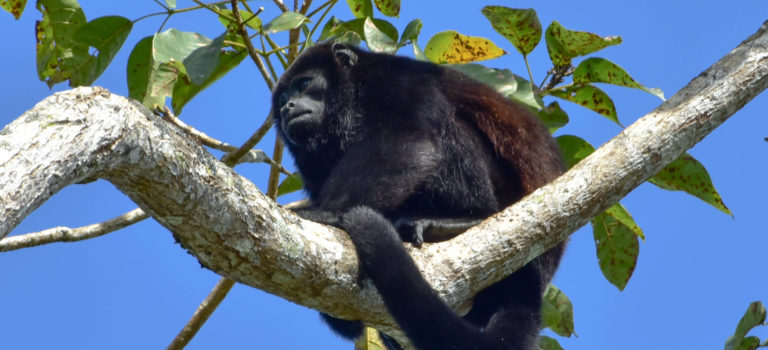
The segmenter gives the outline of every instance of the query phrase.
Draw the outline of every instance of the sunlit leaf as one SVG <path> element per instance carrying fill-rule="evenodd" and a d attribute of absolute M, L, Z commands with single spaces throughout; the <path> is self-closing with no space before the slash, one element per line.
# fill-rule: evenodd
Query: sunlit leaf
<path fill-rule="evenodd" d="M 371 51 L 376 52 L 394 53 L 397 49 L 396 42 L 396 38 L 394 40 L 385 33 L 378 29 L 371 18 L 366 18 L 364 24 L 364 33 L 367 45 Z"/>
<path fill-rule="evenodd" d="M 25 8 L 27 0 L 0 0 L 0 7 L 13 15 L 16 20 L 18 20 L 23 12 Z"/>
<path fill-rule="evenodd" d="M 617 203 L 592 220 L 593 234 L 596 246 L 599 265 L 606 279 L 620 289 L 624 289 L 635 269 L 639 252 L 639 237 L 644 239 L 644 235 L 627 210 L 622 205 Z"/>
<path fill-rule="evenodd" d="M 392 24 L 387 21 L 378 19 L 369 19 L 363 18 L 355 19 L 345 22 L 332 18 L 325 26 L 319 40 L 325 40 L 335 36 L 340 36 L 350 32 L 354 32 L 361 38 L 366 38 L 366 32 L 365 25 L 366 21 L 371 21 L 375 26 L 376 35 L 385 34 L 391 41 L 396 42 L 398 37 L 398 31 Z"/>
<path fill-rule="evenodd" d="M 243 59 L 247 56 L 247 52 L 243 51 L 226 51 L 221 54 L 220 59 L 214 70 L 207 76 L 205 80 L 199 83 L 192 83 L 186 80 L 178 80 L 174 86 L 172 98 L 172 106 L 175 114 L 180 115 L 185 104 L 188 102 L 200 92 L 208 87 L 241 63 Z"/>
<path fill-rule="evenodd" d="M 585 140 L 577 136 L 571 135 L 562 135 L 555 138 L 561 150 L 564 162 L 567 168 L 569 169 L 588 156 L 595 151 L 595 148 Z"/>
<path fill-rule="evenodd" d="M 294 173 L 286 177 L 278 187 L 277 197 L 282 195 L 298 191 L 303 188 L 303 181 L 299 172 L 294 172 Z"/>
<path fill-rule="evenodd" d="M 78 29 L 87 22 L 83 12 L 76 0 L 39 0 L 36 7 L 43 15 L 42 21 L 38 21 L 35 28 L 37 43 L 36 47 L 38 76 L 41 81 L 45 81 L 49 87 L 69 79 L 74 75 L 76 68 L 81 66 L 89 59 L 88 46 L 74 40 L 74 36 Z"/>
<path fill-rule="evenodd" d="M 152 47 L 155 36 L 149 36 L 139 41 L 130 54 L 127 66 L 127 80 L 129 93 L 130 97 L 139 101 L 148 108 L 153 108 L 156 106 L 164 106 L 166 98 L 171 96 L 173 88 L 180 73 L 178 67 L 172 63 L 163 63 L 155 61 L 152 57 Z"/>
<path fill-rule="evenodd" d="M 540 41 L 542 34 L 542 27 L 537 15 L 533 9 L 514 9 L 501 6 L 487 6 L 483 8 L 482 12 L 491 23 L 493 28 L 499 33 L 510 41 L 521 54 L 526 55 L 530 53 L 537 45 Z"/>
<path fill-rule="evenodd" d="M 165 2 L 170 9 L 175 9 L 176 7 L 176 0 L 165 0 Z"/>
<path fill-rule="evenodd" d="M 246 26 L 252 28 L 258 32 L 262 32 L 262 21 L 258 16 L 254 16 L 251 12 L 240 8 L 239 12 L 242 20 Z M 228 28 L 233 27 L 237 24 L 228 18 L 223 16 L 219 16 L 219 21 Z M 229 9 L 221 9 L 220 11 L 224 14 L 234 17 L 233 11 Z"/>
<path fill-rule="evenodd" d="M 387 350 L 387 348 L 384 344 L 379 334 L 378 330 L 370 327 L 365 327 L 363 334 L 355 340 L 355 344 L 354 349 L 369 350 Z"/>
<path fill-rule="evenodd" d="M 546 336 L 540 336 L 539 339 L 539 349 L 542 350 L 564 350 L 557 340 L 553 338 Z"/>
<path fill-rule="evenodd" d="M 569 337 L 574 334 L 573 309 L 573 305 L 567 296 L 559 289 L 553 285 L 549 285 L 542 300 L 542 316 L 543 326 L 547 327 L 560 336 Z"/>
<path fill-rule="evenodd" d="M 746 337 L 747 333 L 754 328 L 761 325 L 765 325 L 766 315 L 766 307 L 759 301 L 755 301 L 750 304 L 747 310 L 739 322 L 735 333 L 727 339 L 724 349 L 727 350 L 753 350 L 761 346 L 765 346 L 768 342 L 760 344 L 760 339 L 756 337 Z"/>
<path fill-rule="evenodd" d="M 557 102 L 552 102 L 547 106 L 537 112 L 537 114 L 544 124 L 549 130 L 551 134 L 558 130 L 560 128 L 564 126 L 569 122 L 569 118 L 566 112 L 561 108 Z"/>
<path fill-rule="evenodd" d="M 727 214 L 732 215 L 732 212 L 725 205 L 721 197 L 715 188 L 707 171 L 703 165 L 690 155 L 686 153 L 665 167 L 657 174 L 648 180 L 650 182 L 664 189 L 674 191 L 684 191 L 702 200 Z"/>
<path fill-rule="evenodd" d="M 429 60 L 426 56 L 426 55 L 421 48 L 420 48 L 416 39 L 412 39 L 412 45 L 414 53 L 414 58 L 421 61 L 429 62 Z"/>
<path fill-rule="evenodd" d="M 584 107 L 594 111 L 606 117 L 612 121 L 620 125 L 614 103 L 606 93 L 600 89 L 590 84 L 579 84 L 577 85 L 572 85 L 554 90 L 546 91 L 550 95 L 576 103 Z"/>
<path fill-rule="evenodd" d="M 82 66 L 77 67 L 71 80 L 71 84 L 76 85 L 91 85 L 103 72 L 116 55 L 124 43 L 132 28 L 132 23 L 129 19 L 118 16 L 108 16 L 95 19 L 80 27 L 73 38 L 79 43 L 87 45 L 96 49 L 95 56 L 91 55 L 82 62 Z"/>
<path fill-rule="evenodd" d="M 391 17 L 398 17 L 400 10 L 400 0 L 373 0 L 374 3 L 379 11 L 386 16 Z"/>
<path fill-rule="evenodd" d="M 620 37 L 612 36 L 604 38 L 592 33 L 580 31 L 574 31 L 566 29 L 556 21 L 553 21 L 547 29 L 545 34 L 545 38 L 550 58 L 555 66 L 561 66 L 570 65 L 573 58 L 589 54 L 602 49 L 608 46 L 620 44 L 622 40 Z"/>
<path fill-rule="evenodd" d="M 506 53 L 505 51 L 501 49 L 488 39 L 480 37 L 466 36 L 454 31 L 446 31 L 435 34 L 428 42 L 424 50 L 425 54 L 432 62 L 440 64 L 449 63 L 467 63 L 496 58 Z"/>
<path fill-rule="evenodd" d="M 397 47 L 401 47 L 405 45 L 410 42 L 417 40 L 423 26 L 423 22 L 419 19 L 415 19 L 408 23 L 403 32 Z"/>
<path fill-rule="evenodd" d="M 623 68 L 608 60 L 601 58 L 588 58 L 580 63 L 575 70 L 573 76 L 573 82 L 577 84 L 582 83 L 590 83 L 594 82 L 601 83 L 606 83 L 621 86 L 639 89 L 650 93 L 664 100 L 663 92 L 657 88 L 647 88 L 635 81 Z"/>
<path fill-rule="evenodd" d="M 359 46 L 363 42 L 362 37 L 358 33 L 354 32 L 346 32 L 340 35 L 331 37 L 330 40 L 354 46 Z"/>
<path fill-rule="evenodd" d="M 373 8 L 371 0 L 346 0 L 349 7 L 351 11 L 356 18 L 360 18 L 373 17 Z"/>
<path fill-rule="evenodd" d="M 169 63 L 177 65 L 183 74 L 187 74 L 187 70 L 183 63 L 193 52 L 210 44 L 212 40 L 200 34 L 191 32 L 183 32 L 172 28 L 154 36 L 153 47 L 153 59 L 160 63 Z"/>
<path fill-rule="evenodd" d="M 300 27 L 304 23 L 310 21 L 307 17 L 299 13 L 295 12 L 284 12 L 265 25 L 263 27 L 263 31 L 269 33 L 274 33 L 282 31 L 294 29 Z"/>

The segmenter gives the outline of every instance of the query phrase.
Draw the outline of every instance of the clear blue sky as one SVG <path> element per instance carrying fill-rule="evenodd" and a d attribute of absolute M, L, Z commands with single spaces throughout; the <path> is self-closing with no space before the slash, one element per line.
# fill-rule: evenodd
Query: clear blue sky
<path fill-rule="evenodd" d="M 642 185 L 622 201 L 646 234 L 635 274 L 622 293 L 606 281 L 599 271 L 590 227 L 575 232 L 555 282 L 574 302 L 577 338 L 559 340 L 566 349 L 721 349 L 751 300 L 768 301 L 768 231 L 765 227 L 768 161 L 768 94 L 763 93 L 689 152 L 707 167 L 719 192 L 736 217 L 732 218 L 685 194 L 662 191 L 651 185 Z M 174 243 L 171 234 L 150 219 L 139 224 L 94 240 L 0 253 L 0 349 L 164 349 L 219 278 Z M 535 8 L 545 26 L 555 19 L 568 28 L 624 37 L 624 43 L 597 53 L 619 64 L 645 86 L 662 88 L 668 97 L 755 31 L 768 17 L 768 2 L 761 0 L 718 2 L 632 1 L 545 2 L 523 1 L 431 1 L 403 0 L 401 18 L 395 22 L 401 31 L 410 19 L 423 18 L 422 45 L 436 32 L 453 28 L 465 34 L 487 37 L 515 52 L 479 12 L 487 4 Z M 237 285 L 190 345 L 188 349 L 352 349 L 352 345 L 338 340 L 319 320 L 316 312 L 246 286 Z M 238 145 L 250 135 L 269 112 L 268 92 L 252 64 L 246 60 L 236 70 L 192 101 L 181 116 L 186 122 L 221 140 Z M 51 93 L 35 74 L 34 23 L 39 17 L 31 0 L 20 22 L 5 13 L 0 14 L 3 53 L 0 68 L 6 85 L 0 88 L 0 126 L 5 125 Z M 67 187 L 26 219 L 13 233 L 26 233 L 60 225 L 79 226 L 107 220 L 136 206 L 106 182 Z M 587 110 L 563 102 L 572 123 L 559 133 L 578 134 L 598 146 L 621 131 L 616 125 Z M 160 27 L 161 16 L 137 24 L 123 50 L 96 84 L 126 96 L 125 65 L 130 50 L 137 41 Z M 622 121 L 626 126 L 661 103 L 658 99 L 641 91 L 608 87 Z M 89 19 L 113 13 L 134 19 L 159 9 L 151 0 L 120 2 L 80 1 Z M 214 16 L 202 12 L 175 16 L 167 26 L 215 37 L 223 30 Z M 534 77 L 539 82 L 549 66 L 544 46 L 531 55 Z M 509 68 L 527 77 L 520 56 L 511 54 L 486 64 Z M 265 188 L 264 165 L 240 165 L 237 170 Z M 271 1 L 259 1 L 266 9 L 262 18 L 269 19 L 278 13 Z M 352 16 L 343 1 L 334 13 L 346 20 Z M 271 139 L 258 146 L 271 154 Z M 767 326 L 754 334 L 768 338 Z M 192 1 L 179 1 L 179 7 L 188 7 Z"/>

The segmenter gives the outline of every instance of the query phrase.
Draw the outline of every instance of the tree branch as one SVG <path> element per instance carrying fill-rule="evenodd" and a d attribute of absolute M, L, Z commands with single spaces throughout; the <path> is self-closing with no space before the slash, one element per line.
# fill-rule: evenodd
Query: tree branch
<path fill-rule="evenodd" d="M 4 236 L 41 203 L 67 185 L 98 177 L 107 179 L 165 227 L 207 268 L 237 281 L 339 317 L 361 319 L 385 331 L 393 331 L 395 326 L 369 282 L 361 289 L 357 284 L 357 263 L 353 247 L 343 231 L 300 219 L 267 198 L 251 183 L 220 162 L 175 127 L 171 127 L 141 105 L 100 88 L 79 88 L 50 96 L 0 132 L 0 178 L 7 182 L 0 189 L 0 237 Z M 760 30 L 654 111 L 643 117 L 560 178 L 451 241 L 408 249 L 424 275 L 449 305 L 456 307 L 478 291 L 503 278 L 566 237 L 679 156 L 768 86 L 768 28 L 764 24 Z"/>

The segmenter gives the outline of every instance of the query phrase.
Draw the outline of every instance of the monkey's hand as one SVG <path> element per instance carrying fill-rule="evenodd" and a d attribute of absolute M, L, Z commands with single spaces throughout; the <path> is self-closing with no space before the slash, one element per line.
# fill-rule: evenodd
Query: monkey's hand
<path fill-rule="evenodd" d="M 482 219 L 458 218 L 422 218 L 418 219 L 406 218 L 401 218 L 396 221 L 394 225 L 403 240 L 411 243 L 419 247 L 425 242 L 437 242 L 447 240 L 460 234 L 479 223 Z"/>
<path fill-rule="evenodd" d="M 306 206 L 308 207 L 298 208 L 292 211 L 301 217 L 301 218 L 336 227 L 341 228 L 340 224 L 341 222 L 341 212 L 320 209 L 320 208 L 312 206 Z"/>

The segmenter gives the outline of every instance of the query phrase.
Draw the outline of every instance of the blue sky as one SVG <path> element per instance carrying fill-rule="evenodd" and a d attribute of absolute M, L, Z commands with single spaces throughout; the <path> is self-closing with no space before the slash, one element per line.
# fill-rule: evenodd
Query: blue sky
<path fill-rule="evenodd" d="M 590 227 L 575 232 L 555 282 L 574 302 L 577 338 L 559 339 L 565 349 L 720 349 L 751 301 L 768 302 L 767 256 L 768 230 L 765 226 L 768 162 L 768 94 L 763 93 L 689 152 L 705 165 L 725 202 L 735 214 L 732 218 L 685 194 L 662 191 L 651 185 L 642 185 L 622 200 L 646 235 L 635 273 L 622 293 L 600 275 Z M 104 237 L 76 243 L 61 243 L 0 254 L 0 349 L 153 349 L 166 347 L 219 278 L 176 244 L 169 232 L 150 219 Z M 522 1 L 458 2 L 403 0 L 401 18 L 393 21 L 401 31 L 412 18 L 423 19 L 422 45 L 436 32 L 449 29 L 489 38 L 513 53 L 485 64 L 509 69 L 527 77 L 522 60 L 480 13 L 481 6 L 535 7 L 544 26 L 556 19 L 567 28 L 623 37 L 624 43 L 596 54 L 618 63 L 645 86 L 662 88 L 668 97 L 754 32 L 768 17 L 768 2 L 761 0 L 720 2 L 628 1 L 546 2 Z M 316 312 L 246 286 L 237 285 L 188 348 L 195 349 L 352 349 L 352 345 L 337 339 L 319 320 Z M 240 144 L 259 126 L 269 109 L 269 94 L 253 64 L 247 61 L 190 103 L 181 116 L 188 124 L 229 143 Z M 35 77 L 34 26 L 39 17 L 31 1 L 21 20 L 15 22 L 8 13 L 0 13 L 0 29 L 3 51 L 0 67 L 6 86 L 0 88 L 0 125 L 7 124 L 52 92 Z M 136 207 L 106 181 L 68 187 L 29 216 L 13 233 L 32 232 L 59 225 L 78 226 L 104 221 Z M 621 131 L 615 124 L 585 109 L 563 102 L 572 122 L 557 134 L 576 134 L 599 146 Z M 162 16 L 137 23 L 117 59 L 95 83 L 126 96 L 125 63 L 134 43 L 159 28 Z M 605 87 L 617 106 L 620 119 L 626 126 L 658 105 L 659 99 L 637 90 Z M 152 1 L 112 2 L 80 1 L 89 19 L 114 13 L 132 19 L 160 10 Z M 213 15 L 203 12 L 173 16 L 168 26 L 213 37 L 223 30 Z M 542 45 L 530 57 L 535 80 L 540 81 L 549 67 L 546 51 Z M 263 189 L 266 185 L 265 166 L 249 164 L 236 168 Z M 265 20 L 278 15 L 272 2 L 259 0 Z M 343 1 L 333 13 L 344 20 L 352 17 Z M 257 146 L 271 154 L 272 136 Z M 768 326 L 753 333 L 768 339 Z M 179 1 L 179 8 L 189 6 L 191 1 Z M 53 92 L 68 88 L 56 85 Z"/>

